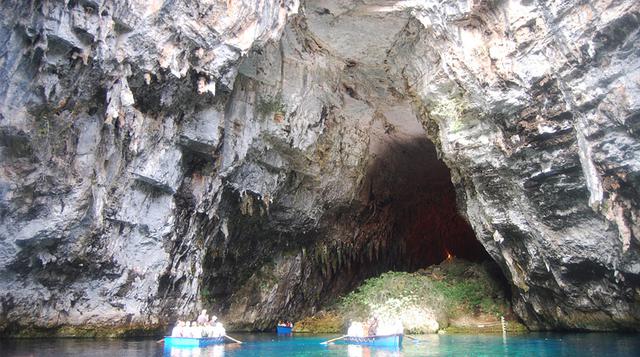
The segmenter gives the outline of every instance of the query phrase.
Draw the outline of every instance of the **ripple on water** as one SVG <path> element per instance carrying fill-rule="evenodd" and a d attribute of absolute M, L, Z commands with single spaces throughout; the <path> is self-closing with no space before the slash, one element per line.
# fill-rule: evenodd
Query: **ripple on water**
<path fill-rule="evenodd" d="M 335 336 L 309 335 L 280 336 L 264 334 L 239 334 L 233 336 L 245 341 L 244 345 L 228 344 L 195 349 L 164 348 L 162 344 L 150 339 L 134 340 L 49 339 L 15 340 L 0 340 L 0 356 L 144 356 L 199 357 L 237 357 L 328 356 L 373 357 L 401 356 L 405 357 L 422 356 L 578 356 L 640 356 L 640 339 L 638 334 L 596 333 L 570 334 L 548 333 L 535 333 L 503 337 L 499 335 L 436 335 L 420 336 L 420 343 L 406 338 L 401 349 L 378 348 L 350 345 L 323 345 L 319 343 Z"/>

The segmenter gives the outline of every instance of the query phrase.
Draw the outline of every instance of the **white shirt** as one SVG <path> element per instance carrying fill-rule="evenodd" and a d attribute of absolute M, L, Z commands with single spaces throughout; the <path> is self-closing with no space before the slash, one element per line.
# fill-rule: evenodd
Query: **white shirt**
<path fill-rule="evenodd" d="M 355 337 L 363 337 L 364 335 L 364 331 L 363 326 L 361 323 L 355 322 L 353 323 L 352 323 L 348 330 L 347 335 Z"/>

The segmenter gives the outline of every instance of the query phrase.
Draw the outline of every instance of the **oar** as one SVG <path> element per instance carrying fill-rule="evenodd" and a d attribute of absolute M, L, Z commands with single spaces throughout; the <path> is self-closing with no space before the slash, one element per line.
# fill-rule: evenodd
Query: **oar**
<path fill-rule="evenodd" d="M 225 334 L 224 337 L 225 337 L 237 343 L 242 344 L 243 342 L 233 338 Z"/>
<path fill-rule="evenodd" d="M 405 335 L 403 336 L 413 340 L 417 342 L 428 342 L 428 340 L 424 340 L 413 337 L 408 335 Z"/>
<path fill-rule="evenodd" d="M 157 341 L 156 342 L 156 343 L 160 343 L 164 341 L 164 338 L 161 339 Z"/>
<path fill-rule="evenodd" d="M 321 344 L 327 344 L 335 341 L 338 340 L 348 337 L 348 335 L 344 335 L 342 336 L 337 338 L 331 339 L 327 341 L 321 342 Z"/>

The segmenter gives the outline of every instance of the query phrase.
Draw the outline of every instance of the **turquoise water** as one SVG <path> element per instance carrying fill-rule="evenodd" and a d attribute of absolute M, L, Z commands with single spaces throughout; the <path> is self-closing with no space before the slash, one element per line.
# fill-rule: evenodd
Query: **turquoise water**
<path fill-rule="evenodd" d="M 532 333 L 515 336 L 507 336 L 505 340 L 501 335 L 438 335 L 420 336 L 420 343 L 405 338 L 402 349 L 390 349 L 342 345 L 321 345 L 320 342 L 335 336 L 301 335 L 290 337 L 271 334 L 233 334 L 232 336 L 245 341 L 243 345 L 233 344 L 220 345 L 199 349 L 166 349 L 154 340 L 147 339 L 141 340 L 40 339 L 26 340 L 0 340 L 0 356 L 123 356 L 228 357 L 238 357 L 259 356 L 263 357 L 302 356 L 342 356 L 353 357 L 414 356 L 603 356 L 640 356 L 640 334 L 611 334 L 589 333 L 580 334 Z"/>

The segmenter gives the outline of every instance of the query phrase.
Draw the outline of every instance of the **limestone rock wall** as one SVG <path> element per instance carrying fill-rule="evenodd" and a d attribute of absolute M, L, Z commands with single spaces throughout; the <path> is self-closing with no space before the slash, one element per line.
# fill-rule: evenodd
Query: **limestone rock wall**
<path fill-rule="evenodd" d="M 638 49 L 638 4 L 615 1 L 578 2 L 564 1 L 540 2 L 499 1 L 459 3 L 457 8 L 424 7 L 415 14 L 418 22 L 407 29 L 407 35 L 414 37 L 410 47 L 398 50 L 399 65 L 413 94 L 424 110 L 422 119 L 426 126 L 437 123 L 431 134 L 439 143 L 445 160 L 455 173 L 454 178 L 466 202 L 466 211 L 478 237 L 514 284 L 516 309 L 530 327 L 603 329 L 638 326 L 638 282 L 637 167 L 638 143 L 634 119 L 638 113 Z M 412 51 L 420 60 L 403 60 L 402 51 Z M 428 60 L 438 63 L 437 69 L 424 67 Z"/>
<path fill-rule="evenodd" d="M 184 201 L 178 193 L 183 184 L 193 190 L 196 203 L 204 206 L 216 201 L 215 193 L 222 183 L 215 173 L 219 167 L 211 165 L 208 173 L 185 180 L 195 162 L 214 161 L 222 145 L 224 101 L 237 76 L 238 60 L 255 44 L 279 38 L 288 15 L 297 12 L 297 1 L 120 1 L 6 1 L 1 4 L 0 119 L 2 149 L 0 249 L 0 328 L 12 331 L 16 322 L 46 328 L 67 324 L 113 325 L 152 325 L 163 321 L 158 309 L 166 299 L 160 284 L 169 284 L 160 278 L 165 274 L 184 281 L 178 293 L 180 302 L 173 306 L 177 314 L 192 310 L 197 299 L 200 250 L 181 227 L 188 218 L 178 216 Z M 174 242 L 186 243 L 185 256 L 172 256 Z"/>

